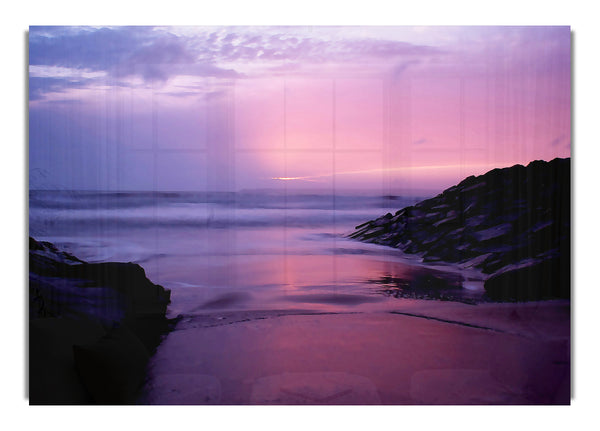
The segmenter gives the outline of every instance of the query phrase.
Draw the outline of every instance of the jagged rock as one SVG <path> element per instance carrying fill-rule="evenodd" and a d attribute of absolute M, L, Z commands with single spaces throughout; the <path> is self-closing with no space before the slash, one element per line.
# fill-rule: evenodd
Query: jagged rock
<path fill-rule="evenodd" d="M 491 276 L 507 268 L 522 265 L 522 269 L 513 269 L 510 275 L 503 275 L 502 280 L 513 280 L 521 284 L 530 279 L 538 279 L 533 274 L 536 270 L 530 265 L 543 263 L 550 258 L 564 273 L 570 262 L 570 159 L 553 159 L 549 162 L 533 161 L 526 167 L 518 165 L 502 169 L 495 169 L 480 176 L 470 176 L 457 185 L 447 189 L 435 197 L 397 211 L 394 217 L 385 216 L 359 225 L 350 237 L 355 239 L 399 248 L 405 252 L 421 255 L 425 261 L 443 261 L 479 268 L 482 272 Z M 495 287 L 498 282 L 491 277 L 486 287 L 495 299 L 531 298 L 539 295 L 504 295 L 497 293 L 508 290 Z M 563 277 L 561 272 L 559 279 L 567 281 L 567 288 L 544 290 L 543 297 L 547 297 L 550 293 L 559 297 L 569 297 L 568 278 Z"/>
<path fill-rule="evenodd" d="M 145 358 L 155 350 L 164 335 L 173 325 L 165 316 L 170 299 L 170 291 L 149 281 L 142 267 L 133 263 L 87 263 L 68 253 L 59 251 L 54 245 L 29 238 L 30 378 L 30 404 L 82 404 L 98 402 L 112 404 L 132 403 L 145 363 L 138 361 L 128 368 L 119 370 L 120 364 L 130 364 L 129 357 Z M 114 382 L 112 374 L 117 373 L 124 391 L 100 387 L 97 380 L 89 378 L 93 369 L 110 371 L 99 382 Z M 134 382 L 124 376 L 136 376 Z M 73 349 L 80 353 L 74 358 Z M 131 343 L 132 337 L 140 344 Z M 124 341 L 115 342 L 118 337 Z"/>

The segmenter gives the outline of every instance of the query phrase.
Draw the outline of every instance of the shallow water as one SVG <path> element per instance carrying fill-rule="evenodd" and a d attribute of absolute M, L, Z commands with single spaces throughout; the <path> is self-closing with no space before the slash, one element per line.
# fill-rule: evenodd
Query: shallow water
<path fill-rule="evenodd" d="M 350 240 L 345 237 L 355 225 L 419 201 L 420 197 L 376 197 L 364 195 L 288 194 L 272 192 L 206 193 L 109 193 L 31 191 L 30 196 L 30 235 L 39 240 L 50 241 L 89 262 L 114 261 L 136 262 L 143 266 L 151 280 L 172 290 L 171 316 L 200 314 L 218 310 L 294 309 L 298 308 L 325 311 L 364 310 L 407 298 L 477 302 L 484 299 L 480 273 L 456 270 L 453 266 L 423 265 L 418 257 L 405 255 L 396 249 Z"/>

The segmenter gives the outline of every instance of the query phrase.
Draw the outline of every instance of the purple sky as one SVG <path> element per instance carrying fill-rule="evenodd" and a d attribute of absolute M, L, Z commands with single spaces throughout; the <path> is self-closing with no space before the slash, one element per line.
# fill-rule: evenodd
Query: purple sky
<path fill-rule="evenodd" d="M 570 29 L 566 27 L 116 27 L 31 27 L 29 35 L 29 138 L 30 188 L 121 190 L 234 190 L 258 188 L 343 189 L 366 189 L 398 194 L 424 189 L 441 191 L 467 176 L 510 165 L 570 156 L 571 134 L 571 76 Z"/>

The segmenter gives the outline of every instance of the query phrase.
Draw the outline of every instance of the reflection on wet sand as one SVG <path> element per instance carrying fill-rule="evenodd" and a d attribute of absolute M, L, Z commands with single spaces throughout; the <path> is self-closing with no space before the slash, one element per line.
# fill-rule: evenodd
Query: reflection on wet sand
<path fill-rule="evenodd" d="M 175 292 L 171 310 L 174 314 L 196 312 L 205 309 L 243 309 L 288 308 L 295 303 L 304 303 L 331 311 L 343 311 L 347 307 L 376 302 L 385 299 L 410 298 L 459 301 L 470 303 L 480 302 L 483 297 L 483 289 L 464 289 L 463 284 L 472 278 L 473 274 L 466 275 L 453 268 L 428 267 L 404 261 L 395 254 L 322 254 L 316 252 L 312 254 L 273 254 L 255 255 L 233 254 L 223 258 L 194 258 L 186 267 L 185 262 L 175 262 L 173 258 L 162 258 L 160 268 L 173 268 L 180 280 L 200 288 L 182 288 L 168 284 L 170 274 L 164 270 L 157 274 L 158 282 L 172 288 Z M 194 301 L 190 301 L 188 295 L 194 295 Z M 195 301 L 196 306 L 189 307 Z"/>
<path fill-rule="evenodd" d="M 456 301 L 471 304 L 475 304 L 486 300 L 487 298 L 482 290 L 470 290 L 463 287 L 466 278 L 461 274 L 443 272 L 435 270 L 411 267 L 401 273 L 387 273 L 375 279 L 369 279 L 368 282 L 378 286 L 380 291 L 395 298 L 407 298 L 431 300 L 452 301 Z"/>

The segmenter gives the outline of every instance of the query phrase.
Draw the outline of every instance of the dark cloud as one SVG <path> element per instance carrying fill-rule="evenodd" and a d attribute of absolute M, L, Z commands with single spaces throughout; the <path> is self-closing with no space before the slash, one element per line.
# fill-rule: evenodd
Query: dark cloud
<path fill-rule="evenodd" d="M 117 79 L 133 75 L 140 75 L 147 81 L 164 81 L 182 68 L 181 64 L 193 66 L 186 69 L 205 76 L 220 76 L 231 77 L 235 74 L 228 70 L 222 70 L 212 65 L 194 64 L 195 58 L 176 37 L 168 35 L 157 36 L 149 27 L 127 27 L 94 29 L 88 28 L 80 29 L 72 27 L 31 27 L 29 35 L 29 64 L 36 66 L 56 66 L 91 71 L 104 71 L 111 79 L 111 84 L 120 86 L 128 85 Z M 77 79 L 57 77 L 36 77 L 30 77 L 29 87 L 30 101 L 41 100 L 46 93 L 63 91 L 69 88 L 79 88 L 92 84 L 97 81 L 89 79 Z"/>
<path fill-rule="evenodd" d="M 129 27 L 101 28 L 79 27 L 31 27 L 29 37 L 29 65 L 44 66 L 57 66 L 82 70 L 106 72 L 107 81 L 112 85 L 126 85 L 122 79 L 131 76 L 141 76 L 146 83 L 163 82 L 174 76 L 185 74 L 195 76 L 233 79 L 246 76 L 231 68 L 219 67 L 222 63 L 262 61 L 272 63 L 265 66 L 265 71 L 280 67 L 289 70 L 291 64 L 317 64 L 329 62 L 364 64 L 375 59 L 399 61 L 398 74 L 419 57 L 441 54 L 438 49 L 402 42 L 372 39 L 338 40 L 325 40 L 314 37 L 291 36 L 284 32 L 277 34 L 261 34 L 261 29 L 247 29 L 243 31 L 230 31 L 226 28 L 215 31 L 183 36 L 150 27 Z M 38 100 L 46 92 L 78 87 L 94 82 L 89 80 L 68 80 L 44 78 L 32 80 L 31 100 Z"/>
<path fill-rule="evenodd" d="M 564 145 L 568 146 L 571 144 L 570 143 L 565 135 L 562 135 L 557 137 L 550 142 L 550 145 L 553 147 L 557 147 L 564 144 Z"/>
<path fill-rule="evenodd" d="M 193 63 L 195 60 L 195 56 L 190 53 L 179 39 L 173 36 L 169 36 L 162 39 L 159 39 L 148 45 L 144 45 L 133 52 L 129 59 L 131 62 L 148 63 Z"/>
<path fill-rule="evenodd" d="M 417 64 L 420 62 L 416 60 L 401 62 L 400 62 L 393 67 L 391 75 L 393 79 L 397 79 L 412 65 Z"/>
<path fill-rule="evenodd" d="M 242 76 L 233 70 L 220 68 L 206 61 L 198 61 L 198 54 L 189 48 L 184 39 L 174 35 L 154 31 L 148 27 L 125 27 L 92 29 L 88 28 L 79 29 L 68 27 L 30 27 L 29 43 L 29 64 L 37 66 L 56 66 L 91 71 L 99 71 L 106 72 L 111 85 L 128 86 L 121 78 L 136 75 L 141 76 L 147 83 L 167 81 L 170 77 L 180 74 L 187 74 L 210 77 L 237 78 Z M 78 88 L 94 82 L 93 80 L 79 80 L 56 78 L 36 78 L 30 79 L 30 100 L 40 100 L 44 93 L 60 91 L 69 88 Z"/>
<path fill-rule="evenodd" d="M 29 65 L 48 65 L 106 71 L 123 62 L 139 49 L 153 37 L 150 29 L 143 27 L 102 28 L 95 30 L 74 33 L 65 31 L 63 27 L 48 28 L 30 27 L 29 42 Z M 52 28 L 55 36 L 48 35 Z"/>
<path fill-rule="evenodd" d="M 227 42 L 231 42 L 235 40 L 236 40 L 237 36 L 235 33 L 228 33 L 223 39 L 223 41 Z"/>
<path fill-rule="evenodd" d="M 32 101 L 44 99 L 44 94 L 52 92 L 61 92 L 70 88 L 82 88 L 93 83 L 95 79 L 79 79 L 65 78 L 43 77 L 29 77 L 29 100 Z"/>

